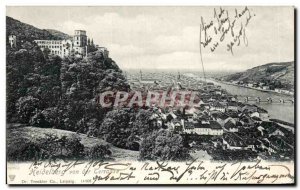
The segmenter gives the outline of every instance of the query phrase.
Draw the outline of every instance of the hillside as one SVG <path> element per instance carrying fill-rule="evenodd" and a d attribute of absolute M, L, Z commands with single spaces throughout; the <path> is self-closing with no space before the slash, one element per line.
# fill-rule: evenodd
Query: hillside
<path fill-rule="evenodd" d="M 69 39 L 73 37 L 69 35 L 57 30 L 51 29 L 46 29 L 46 31 L 47 31 L 52 35 L 58 38 L 65 39 Z"/>
<path fill-rule="evenodd" d="M 291 62 L 286 62 L 270 63 L 255 67 L 251 69 L 246 70 L 245 72 L 241 72 L 221 77 L 222 80 L 227 81 L 242 81 L 245 83 L 251 82 L 258 83 L 265 83 L 267 84 L 276 82 L 281 84 L 284 88 L 293 88 L 294 86 L 294 63 L 293 61 Z"/>
<path fill-rule="evenodd" d="M 28 41 L 32 41 L 38 39 L 45 39 L 51 40 L 65 39 L 63 38 L 69 35 L 53 30 L 50 30 L 40 29 L 28 24 L 21 22 L 20 21 L 7 16 L 6 19 L 6 35 L 16 35 L 18 38 L 18 40 Z"/>
<path fill-rule="evenodd" d="M 7 102 L 7 123 L 17 122 L 27 124 L 38 121 L 40 116 L 44 119 L 43 124 L 30 124 L 34 126 L 39 125 L 50 127 L 56 126 L 61 129 L 86 133 L 91 132 L 96 133 L 99 126 L 109 109 L 104 109 L 97 104 L 99 93 L 106 90 L 123 91 L 127 91 L 130 87 L 120 68 L 110 57 L 104 57 L 102 52 L 97 50 L 88 52 L 88 55 L 84 57 L 79 57 L 72 54 L 70 56 L 62 58 L 54 55 L 50 55 L 46 52 L 42 51 L 32 40 L 37 39 L 57 39 L 68 36 L 64 33 L 54 30 L 43 30 L 11 18 L 7 16 L 7 35 L 11 34 L 15 34 L 17 38 L 17 46 L 12 48 L 7 44 L 6 58 Z M 19 108 L 26 109 L 18 112 Z M 61 116 L 57 119 L 57 113 Z M 32 104 L 32 106 L 25 107 Z"/>
<path fill-rule="evenodd" d="M 139 151 L 134 151 L 122 149 L 114 146 L 110 144 L 99 138 L 92 137 L 88 137 L 86 134 L 82 134 L 82 133 L 77 134 L 74 132 L 63 130 L 58 129 L 42 128 L 33 127 L 29 126 L 23 127 L 15 127 L 19 125 L 11 125 L 11 123 L 8 127 L 7 132 L 7 149 L 12 149 L 19 143 L 24 143 L 28 141 L 35 141 L 35 140 L 40 138 L 44 138 L 46 134 L 52 134 L 56 135 L 60 137 L 65 136 L 69 137 L 73 135 L 78 135 L 81 140 L 80 142 L 84 145 L 85 149 L 87 150 L 91 148 L 95 145 L 98 144 L 107 145 L 109 146 L 111 151 L 112 151 L 112 158 L 117 161 L 120 160 L 124 161 L 125 160 L 137 160 L 139 155 Z"/>

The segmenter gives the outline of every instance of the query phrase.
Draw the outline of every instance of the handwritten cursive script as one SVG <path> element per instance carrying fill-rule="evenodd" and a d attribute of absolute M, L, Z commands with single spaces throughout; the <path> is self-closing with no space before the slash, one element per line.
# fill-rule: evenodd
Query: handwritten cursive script
<path fill-rule="evenodd" d="M 248 46 L 248 39 L 246 34 L 246 30 L 255 15 L 247 6 L 240 10 L 236 9 L 230 13 L 230 11 L 221 7 L 218 9 L 215 8 L 214 11 L 213 19 L 209 21 L 205 21 L 205 19 L 201 16 L 200 33 L 200 43 L 203 48 L 209 48 L 210 52 L 214 52 L 221 44 L 225 44 L 227 51 L 231 52 L 232 56 L 234 53 L 234 47 L 238 47 L 242 43 L 246 46 Z"/>
<path fill-rule="evenodd" d="M 255 162 L 246 163 L 241 161 L 235 162 L 214 163 L 207 161 L 202 161 L 195 159 L 187 162 L 168 162 L 164 161 L 148 162 L 112 162 L 92 160 L 93 161 L 82 161 L 76 160 L 72 161 L 56 160 L 55 162 L 51 161 L 43 161 L 33 162 L 29 167 L 29 176 L 35 177 L 46 176 L 53 176 L 68 177 L 76 175 L 76 178 L 80 178 L 82 183 L 90 183 L 94 184 L 99 183 L 114 183 L 118 182 L 135 183 L 162 183 L 168 181 L 168 183 L 196 183 L 203 184 L 226 183 L 255 183 L 259 184 L 280 183 L 284 182 L 286 183 L 294 181 L 294 175 L 290 165 L 282 163 L 266 163 L 259 160 Z"/>

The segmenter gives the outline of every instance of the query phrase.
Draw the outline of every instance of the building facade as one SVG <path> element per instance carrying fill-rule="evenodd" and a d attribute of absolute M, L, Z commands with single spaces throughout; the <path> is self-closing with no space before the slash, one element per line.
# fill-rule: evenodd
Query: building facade
<path fill-rule="evenodd" d="M 57 55 L 61 57 L 65 57 L 70 55 L 72 54 L 82 56 L 86 56 L 87 54 L 87 38 L 86 31 L 82 30 L 75 30 L 75 31 L 74 35 L 72 39 L 62 40 L 34 40 L 41 49 L 43 51 L 48 48 L 50 54 L 53 55 Z"/>
<path fill-rule="evenodd" d="M 34 40 L 41 49 L 43 52 L 46 48 L 47 49 L 49 50 L 49 54 L 53 55 L 57 55 L 61 57 L 65 57 L 70 55 L 73 51 L 73 44 L 71 40 Z"/>
<path fill-rule="evenodd" d="M 191 134 L 204 135 L 221 136 L 223 135 L 223 128 L 215 121 L 209 121 L 205 122 L 201 121 L 203 122 L 198 122 L 194 123 L 190 122 L 184 122 L 183 128 L 183 132 L 186 134 Z"/>

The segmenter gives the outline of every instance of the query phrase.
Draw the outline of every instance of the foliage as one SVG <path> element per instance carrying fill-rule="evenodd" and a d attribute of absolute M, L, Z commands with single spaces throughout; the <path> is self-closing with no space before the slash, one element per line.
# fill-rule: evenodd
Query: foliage
<path fill-rule="evenodd" d="M 57 56 L 53 56 L 41 51 L 39 47 L 31 39 L 26 39 L 14 49 L 7 47 L 7 118 L 8 122 L 16 122 L 20 121 L 28 125 L 30 121 L 34 126 L 45 127 L 52 127 L 89 134 L 95 136 L 100 123 L 109 109 L 103 108 L 98 104 L 97 99 L 100 93 L 108 89 L 116 91 L 119 90 L 129 91 L 129 86 L 122 72 L 112 59 L 103 57 L 102 53 L 98 51 L 94 51 L 88 54 L 87 58 L 79 58 L 74 56 L 70 56 L 63 59 Z M 43 39 L 43 35 L 37 34 L 36 38 Z M 10 22 L 15 22 L 9 18 Z M 33 27 L 32 31 L 36 31 Z"/>
<path fill-rule="evenodd" d="M 183 139 L 180 135 L 176 134 L 164 129 L 162 129 L 158 131 L 155 131 L 150 135 L 143 140 L 141 144 L 140 151 L 140 158 L 144 160 L 169 160 L 176 161 L 185 160 L 189 158 L 190 156 L 187 148 L 183 147 Z"/>
<path fill-rule="evenodd" d="M 38 39 L 44 39 L 48 40 L 55 39 L 62 39 L 61 37 L 54 34 L 52 34 L 48 31 L 46 30 L 42 30 L 27 24 L 21 22 L 10 17 L 6 17 L 6 26 L 7 34 L 10 35 L 14 35 L 18 36 L 18 39 L 25 41 L 30 41 Z"/>
<path fill-rule="evenodd" d="M 35 127 L 48 128 L 50 127 L 50 123 L 46 121 L 46 119 L 44 115 L 40 112 L 38 113 L 37 113 L 32 117 L 31 118 L 29 124 Z"/>
<path fill-rule="evenodd" d="M 39 99 L 35 98 L 34 98 L 31 96 L 24 96 L 26 97 L 21 97 L 17 102 L 17 112 L 20 118 L 20 122 L 24 123 L 28 123 L 31 117 L 36 113 L 39 108 Z"/>
<path fill-rule="evenodd" d="M 20 140 L 15 141 L 16 145 L 11 147 L 7 151 L 7 155 L 9 160 L 23 161 L 38 160 L 42 160 L 52 158 L 52 159 L 57 158 L 61 158 L 76 159 L 84 157 L 84 147 L 80 141 L 80 138 L 76 135 L 68 136 L 62 136 L 60 137 L 54 134 L 45 134 L 45 136 L 41 138 L 28 140 L 26 139 L 20 138 Z"/>
<path fill-rule="evenodd" d="M 118 147 L 134 150 L 139 150 L 139 145 L 140 139 L 147 135 L 155 129 L 151 123 L 150 119 L 152 112 L 148 110 L 139 109 L 137 110 L 126 108 L 118 108 L 120 109 L 115 109 L 107 113 L 98 131 L 98 135 L 105 137 L 106 141 L 109 142 Z"/>
<path fill-rule="evenodd" d="M 88 158 L 94 160 L 102 160 L 107 159 L 111 156 L 112 152 L 109 150 L 109 146 L 107 145 L 98 144 L 94 145 L 89 151 L 88 154 Z"/>
<path fill-rule="evenodd" d="M 66 152 L 67 157 L 72 158 L 79 158 L 84 156 L 84 147 L 82 143 L 79 141 L 81 140 L 78 136 L 74 134 L 69 138 L 66 139 L 65 144 L 65 148 L 67 152 L 67 154 Z"/>
<path fill-rule="evenodd" d="M 15 146 L 14 146 L 9 149 L 7 149 L 7 158 L 8 160 L 21 161 L 32 161 L 37 160 L 41 157 L 41 153 L 42 151 L 40 145 L 36 143 L 30 141 L 26 141 L 22 140 L 24 141 L 15 142 Z"/>
<path fill-rule="evenodd" d="M 65 36 L 57 31 L 45 30 L 41 30 L 8 17 L 7 18 L 7 36 L 13 34 L 17 36 L 17 48 L 12 48 L 7 44 L 7 118 L 8 122 L 20 122 L 37 127 L 62 129 L 87 134 L 88 136 L 103 137 L 114 145 L 120 147 L 135 150 L 139 150 L 141 140 L 154 130 L 156 130 L 151 123 L 150 119 L 152 112 L 148 110 L 135 110 L 122 108 L 113 110 L 110 108 L 102 108 L 98 102 L 100 93 L 108 90 L 115 91 L 130 91 L 130 87 L 126 79 L 118 65 L 110 58 L 104 57 L 102 52 L 96 50 L 95 45 L 90 40 L 88 53 L 87 57 L 82 58 L 71 55 L 62 59 L 57 56 L 50 55 L 47 49 L 42 51 L 33 40 L 40 39 L 60 39 Z M 70 157 L 76 157 L 82 155 L 83 147 L 78 138 L 55 137 L 50 135 L 45 138 L 40 139 L 36 144 L 30 145 L 29 150 L 40 150 L 44 158 L 51 155 L 62 155 Z"/>

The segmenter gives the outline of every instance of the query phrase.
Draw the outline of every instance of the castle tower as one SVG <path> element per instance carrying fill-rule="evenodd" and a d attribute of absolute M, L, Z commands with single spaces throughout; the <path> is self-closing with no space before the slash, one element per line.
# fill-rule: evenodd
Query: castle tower
<path fill-rule="evenodd" d="M 11 48 L 15 48 L 16 46 L 16 36 L 14 35 L 9 35 L 9 43 L 11 47 Z"/>
<path fill-rule="evenodd" d="M 75 48 L 76 47 L 85 47 L 87 44 L 87 40 L 86 31 L 82 30 L 75 30 L 75 33 L 73 38 Z"/>

